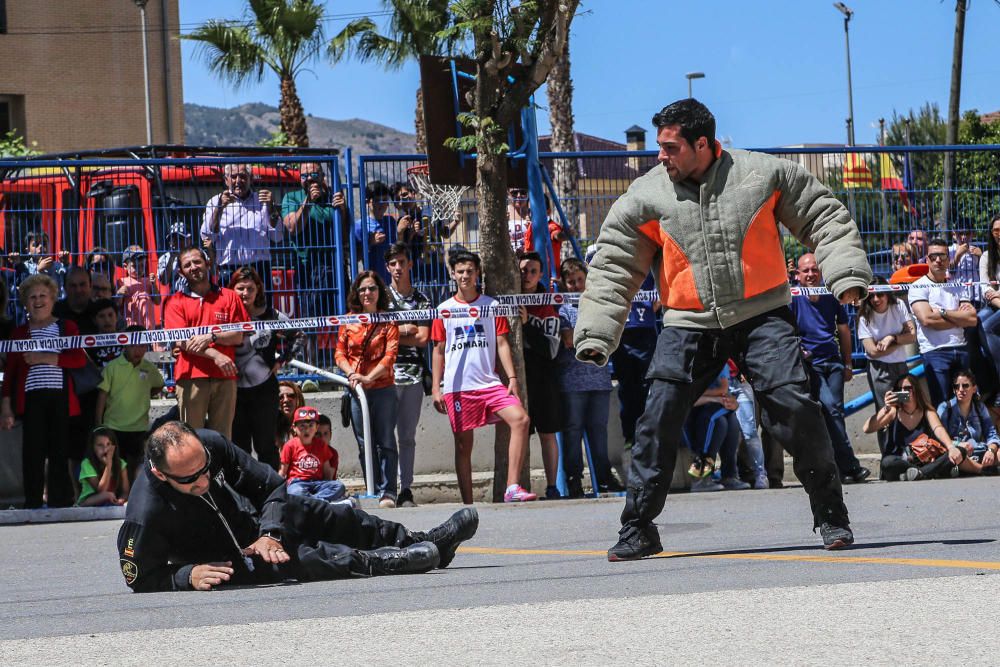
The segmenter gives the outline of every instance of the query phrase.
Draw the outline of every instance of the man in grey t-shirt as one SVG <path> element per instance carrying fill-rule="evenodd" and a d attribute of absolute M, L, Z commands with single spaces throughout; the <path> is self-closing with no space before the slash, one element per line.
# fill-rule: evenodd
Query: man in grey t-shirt
<path fill-rule="evenodd" d="M 415 435 L 424 398 L 423 375 L 427 365 L 424 353 L 430 333 L 430 324 L 426 321 L 413 322 L 403 322 L 399 324 L 399 347 L 394 369 L 398 406 L 396 430 L 398 442 L 401 491 L 397 499 L 397 505 L 401 507 L 416 507 L 411 489 L 413 477 L 415 450 Z M 391 299 L 390 310 L 416 310 L 430 308 L 430 303 L 426 296 L 413 287 L 411 278 L 412 260 L 409 247 L 401 242 L 390 246 L 385 255 L 386 266 L 391 279 L 390 290 Z"/>

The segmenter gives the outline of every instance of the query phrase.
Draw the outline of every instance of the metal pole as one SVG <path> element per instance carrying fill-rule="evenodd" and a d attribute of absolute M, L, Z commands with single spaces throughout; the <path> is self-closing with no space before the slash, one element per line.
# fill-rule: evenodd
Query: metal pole
<path fill-rule="evenodd" d="M 141 2 L 137 1 L 141 16 L 141 29 L 144 82 L 145 100 L 146 128 L 146 137 L 147 145 L 153 145 L 151 118 L 151 107 L 147 45 L 145 0 Z"/>
<path fill-rule="evenodd" d="M 688 77 L 687 82 L 688 80 L 688 97 L 689 99 L 693 97 L 692 79 Z"/>
<path fill-rule="evenodd" d="M 848 142 L 850 146 L 855 146 L 854 123 L 852 80 L 849 35 L 849 22 L 851 18 L 851 14 L 846 14 L 844 20 L 847 73 L 848 91 L 849 115 L 850 123 L 848 129 Z"/>

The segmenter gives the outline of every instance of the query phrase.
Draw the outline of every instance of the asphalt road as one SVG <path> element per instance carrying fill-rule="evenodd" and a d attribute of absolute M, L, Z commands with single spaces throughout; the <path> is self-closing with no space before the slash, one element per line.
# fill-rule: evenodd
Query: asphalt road
<path fill-rule="evenodd" d="M 659 522 L 665 555 L 637 563 L 608 563 L 603 553 L 615 539 L 622 500 L 539 502 L 521 506 L 480 506 L 481 529 L 448 569 L 428 574 L 197 593 L 130 594 L 120 575 L 114 541 L 118 521 L 0 527 L 0 664 L 156 664 L 195 660 L 215 664 L 276 663 L 305 658 L 334 660 L 341 664 L 459 664 L 619 662 L 623 661 L 822 664 L 831 662 L 996 664 L 996 600 L 1000 591 L 1000 519 L 996 500 L 1000 478 L 859 485 L 846 489 L 857 542 L 854 549 L 828 554 L 813 533 L 802 489 L 672 496 Z M 385 515 L 419 530 L 441 522 L 456 507 L 439 505 L 390 511 Z"/>

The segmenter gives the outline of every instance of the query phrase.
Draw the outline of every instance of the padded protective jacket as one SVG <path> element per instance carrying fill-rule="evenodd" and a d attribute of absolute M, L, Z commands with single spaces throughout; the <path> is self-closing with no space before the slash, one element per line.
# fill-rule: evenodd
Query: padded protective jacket
<path fill-rule="evenodd" d="M 846 208 L 812 174 L 796 163 L 764 154 L 738 150 L 724 151 L 716 142 L 716 158 L 697 189 L 691 182 L 672 183 L 661 163 L 633 182 L 627 192 L 614 203 L 601 229 L 574 335 L 578 359 L 591 350 L 599 353 L 598 363 L 603 364 L 618 344 L 631 301 L 650 268 L 655 264 L 665 326 L 705 329 L 727 328 L 790 302 L 785 259 L 778 221 L 815 254 L 829 289 L 838 297 L 852 287 L 867 288 L 873 276 L 856 226 Z"/>

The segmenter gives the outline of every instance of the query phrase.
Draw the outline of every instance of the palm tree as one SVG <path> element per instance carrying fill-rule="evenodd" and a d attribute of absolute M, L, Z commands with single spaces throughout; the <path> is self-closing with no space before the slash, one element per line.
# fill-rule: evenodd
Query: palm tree
<path fill-rule="evenodd" d="M 452 16 L 449 10 L 450 0 L 382 0 L 383 12 L 391 12 L 391 17 L 385 34 L 380 33 L 377 24 L 369 16 L 351 22 L 338 34 L 331 39 L 327 47 L 328 57 L 335 63 L 353 54 L 358 59 L 365 62 L 379 62 L 389 69 L 398 69 L 406 63 L 417 59 L 422 55 L 454 55 L 463 38 L 457 33 L 444 33 L 452 25 Z M 417 89 L 415 120 L 416 152 L 426 152 L 426 140 L 423 121 L 423 102 L 422 91 Z"/>
<path fill-rule="evenodd" d="M 280 82 L 280 130 L 293 146 L 305 147 L 309 145 L 306 119 L 296 86 L 296 76 L 316 58 L 325 41 L 322 25 L 324 7 L 313 0 L 248 0 L 249 9 L 245 21 L 237 22 L 212 19 L 183 37 L 200 43 L 200 51 L 213 73 L 236 86 L 261 82 L 267 69 L 277 75 Z"/>
<path fill-rule="evenodd" d="M 570 73 L 569 33 L 567 33 L 563 50 L 554 63 L 547 79 L 547 95 L 549 103 L 549 116 L 551 128 L 551 141 L 550 150 L 554 152 L 571 152 L 577 150 L 574 134 L 573 97 L 573 85 Z M 578 177 L 577 161 L 572 159 L 556 159 L 553 165 L 553 184 L 562 206 L 568 222 L 575 229 L 577 221 Z M 555 260 L 558 264 L 562 259 L 556 256 Z"/>

